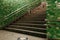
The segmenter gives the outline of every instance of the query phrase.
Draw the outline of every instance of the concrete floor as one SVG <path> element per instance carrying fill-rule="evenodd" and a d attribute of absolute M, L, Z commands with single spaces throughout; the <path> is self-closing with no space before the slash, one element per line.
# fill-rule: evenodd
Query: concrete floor
<path fill-rule="evenodd" d="M 26 38 L 27 36 L 28 40 L 45 40 L 47 39 L 41 38 L 36 37 L 23 34 L 16 33 L 7 31 L 1 30 L 0 31 L 0 40 L 17 40 L 19 38 Z"/>

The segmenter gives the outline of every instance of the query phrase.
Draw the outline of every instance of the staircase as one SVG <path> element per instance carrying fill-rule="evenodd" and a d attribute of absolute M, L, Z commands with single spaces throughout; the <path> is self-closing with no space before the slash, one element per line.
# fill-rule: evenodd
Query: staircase
<path fill-rule="evenodd" d="M 8 26 L 3 29 L 9 31 L 20 33 L 21 33 L 34 36 L 39 37 L 46 38 L 46 24 L 45 17 L 45 13 L 31 14 L 33 13 L 30 14 L 28 13 L 26 14 L 22 17 L 12 23 Z"/>

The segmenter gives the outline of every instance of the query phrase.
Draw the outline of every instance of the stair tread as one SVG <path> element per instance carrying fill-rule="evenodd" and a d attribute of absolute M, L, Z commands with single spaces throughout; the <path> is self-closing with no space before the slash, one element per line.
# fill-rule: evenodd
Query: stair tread
<path fill-rule="evenodd" d="M 39 24 L 37 23 L 43 24 L 47 23 L 45 22 L 47 21 L 19 21 L 16 23 L 34 23 Z"/>
<path fill-rule="evenodd" d="M 20 31 L 30 32 L 38 34 L 41 34 L 46 35 L 46 33 L 39 32 L 27 30 L 22 29 L 10 28 L 6 27 L 5 29 L 11 30 L 15 30 Z"/>
<path fill-rule="evenodd" d="M 18 21 L 21 22 L 47 22 L 45 21 Z"/>
<path fill-rule="evenodd" d="M 45 21 L 22 21 L 25 22 L 47 22 Z M 21 22 L 21 21 L 20 20 L 20 22 Z"/>
<path fill-rule="evenodd" d="M 9 28 L 13 28 L 22 29 L 34 31 L 46 33 L 46 28 L 40 28 L 34 27 L 24 26 L 12 25 L 10 26 L 9 27 Z"/>
<path fill-rule="evenodd" d="M 30 28 L 37 29 L 46 30 L 46 28 L 41 28 L 35 27 L 25 26 L 13 25 L 8 26 L 11 27 L 19 27 Z"/>
<path fill-rule="evenodd" d="M 46 24 L 39 24 L 27 23 L 12 23 L 14 24 L 18 24 L 23 25 L 21 24 L 26 25 L 45 25 L 46 27 Z"/>
<path fill-rule="evenodd" d="M 21 26 L 32 27 L 42 28 L 46 28 L 46 26 L 44 25 L 22 25 L 14 24 L 10 24 L 13 25 Z"/>

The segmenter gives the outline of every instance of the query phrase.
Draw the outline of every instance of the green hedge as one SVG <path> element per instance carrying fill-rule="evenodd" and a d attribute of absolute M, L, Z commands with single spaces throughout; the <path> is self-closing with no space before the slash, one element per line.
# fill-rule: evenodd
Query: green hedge
<path fill-rule="evenodd" d="M 35 7 L 40 4 L 41 1 L 39 0 L 0 0 L 0 28 L 2 28 L 7 25 L 13 21 L 17 19 L 17 17 L 20 17 L 24 15 L 26 13 L 24 12 L 28 12 L 26 11 L 32 9 Z"/>
<path fill-rule="evenodd" d="M 60 0 L 47 0 L 48 6 L 47 6 L 47 12 L 46 12 L 47 16 L 46 17 L 47 18 L 47 35 L 48 35 L 48 38 L 52 38 L 52 39 L 60 39 L 60 6 L 59 6 L 60 5 Z M 59 6 L 59 7 L 58 7 Z"/>

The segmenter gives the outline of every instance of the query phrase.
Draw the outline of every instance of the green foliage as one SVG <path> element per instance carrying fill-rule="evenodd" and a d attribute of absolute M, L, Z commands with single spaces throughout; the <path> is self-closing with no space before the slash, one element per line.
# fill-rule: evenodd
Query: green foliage
<path fill-rule="evenodd" d="M 31 9 L 37 6 L 40 2 L 40 0 L 0 0 L 0 25 L 1 29 L 2 27 L 7 25 L 19 17 L 23 16 L 25 13 L 25 11 L 26 13 L 28 9 L 29 11 L 29 7 Z"/>
<path fill-rule="evenodd" d="M 47 0 L 48 5 L 47 8 L 47 12 L 46 12 L 47 14 L 46 19 L 47 17 L 47 32 L 48 38 L 57 39 L 59 39 L 60 37 L 60 0 Z"/>

